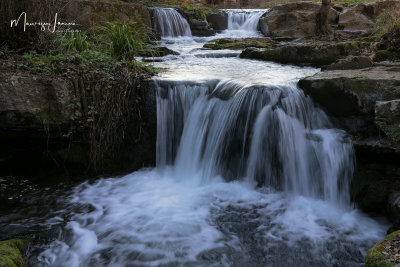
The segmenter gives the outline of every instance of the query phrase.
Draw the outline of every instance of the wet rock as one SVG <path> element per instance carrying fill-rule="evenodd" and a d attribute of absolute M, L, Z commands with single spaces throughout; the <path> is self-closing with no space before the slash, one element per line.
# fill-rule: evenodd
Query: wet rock
<path fill-rule="evenodd" d="M 376 20 L 381 13 L 400 9 L 400 1 L 380 1 L 375 3 L 365 4 L 358 4 L 358 5 L 346 8 L 343 11 L 339 16 L 339 28 L 345 30 L 358 31 L 372 33 L 376 22 Z"/>
<path fill-rule="evenodd" d="M 340 70 L 355 69 L 359 69 L 368 68 L 373 66 L 373 62 L 370 57 L 366 56 L 349 56 L 347 57 L 339 60 L 329 65 L 325 66 L 322 67 L 323 70 Z"/>
<path fill-rule="evenodd" d="M 400 248 L 400 231 L 391 233 L 387 236 L 385 240 L 375 244 L 367 253 L 365 260 L 365 267 L 375 267 L 380 266 L 384 267 L 399 266 L 400 262 L 400 256 L 399 258 Z"/>
<path fill-rule="evenodd" d="M 244 58 L 259 59 L 269 61 L 273 61 L 286 64 L 288 63 L 301 65 L 306 64 L 317 66 L 321 66 L 330 64 L 341 58 L 354 53 L 355 54 L 359 53 L 359 50 L 366 46 L 370 45 L 369 43 L 357 42 L 344 42 L 340 43 L 314 43 L 282 46 L 264 49 L 254 48 L 248 48 L 241 53 L 240 57 Z"/>
<path fill-rule="evenodd" d="M 400 98 L 395 100 L 387 101 L 377 101 L 375 107 L 375 120 L 376 124 L 380 130 L 384 132 L 391 140 L 397 143 L 400 143 Z"/>
<path fill-rule="evenodd" d="M 259 26 L 262 33 L 266 36 L 276 38 L 298 38 L 314 36 L 316 32 L 316 17 L 321 5 L 317 3 L 309 2 L 297 2 L 295 3 L 290 3 L 273 7 L 260 18 Z M 337 20 L 338 12 L 332 8 L 329 11 L 328 19 L 329 23 L 333 23 Z"/>
<path fill-rule="evenodd" d="M 0 266 L 9 267 L 15 266 L 17 267 L 21 267 L 25 266 L 23 256 L 25 252 L 26 248 L 26 242 L 20 239 L 11 239 L 13 240 L 0 241 Z"/>
<path fill-rule="evenodd" d="M 222 31 L 227 29 L 228 27 L 228 17 L 227 13 L 223 12 L 218 12 L 220 13 L 213 13 L 207 16 L 207 21 L 210 27 L 214 29 L 216 31 Z"/>
<path fill-rule="evenodd" d="M 219 39 L 213 40 L 215 41 L 211 43 L 207 43 L 202 47 L 207 48 L 209 48 L 214 50 L 227 49 L 243 49 L 249 47 L 263 48 L 276 46 L 276 42 L 268 38 L 253 38 L 233 39 L 229 39 L 223 38 L 225 39 Z"/>

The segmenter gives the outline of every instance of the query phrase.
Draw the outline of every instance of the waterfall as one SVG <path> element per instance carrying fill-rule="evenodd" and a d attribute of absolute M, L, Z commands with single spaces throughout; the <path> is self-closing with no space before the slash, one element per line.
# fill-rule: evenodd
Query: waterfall
<path fill-rule="evenodd" d="M 260 186 L 268 186 L 291 194 L 307 196 L 345 205 L 349 204 L 349 184 L 353 170 L 353 152 L 351 142 L 345 133 L 333 128 L 324 112 L 313 105 L 312 101 L 294 86 L 254 86 L 232 81 L 222 81 L 215 84 L 187 84 L 183 83 L 160 85 L 158 91 L 158 127 L 159 131 L 157 143 L 158 167 L 173 164 L 177 175 L 183 179 L 191 179 L 194 183 L 207 184 L 217 177 L 222 177 L 227 180 L 245 179 Z"/>
<path fill-rule="evenodd" d="M 152 10 L 153 14 L 153 26 L 156 31 L 161 34 L 162 37 L 172 37 L 187 36 L 191 36 L 190 26 L 186 19 L 178 12 L 174 9 L 170 8 L 154 8 L 150 10 Z"/>
<path fill-rule="evenodd" d="M 258 27 L 259 20 L 260 18 L 267 10 L 226 10 L 226 11 L 228 15 L 228 30 L 245 30 L 251 32 L 253 32 L 257 31 Z"/>

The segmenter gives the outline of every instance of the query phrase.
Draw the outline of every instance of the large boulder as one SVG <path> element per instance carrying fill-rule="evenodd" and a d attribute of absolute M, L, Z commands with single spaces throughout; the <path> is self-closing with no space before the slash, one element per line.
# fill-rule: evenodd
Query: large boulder
<path fill-rule="evenodd" d="M 276 38 L 297 38 L 315 36 L 316 27 L 316 18 L 321 5 L 317 3 L 309 2 L 297 2 L 295 3 L 290 3 L 273 7 L 260 18 L 259 26 L 262 33 L 266 36 Z M 329 10 L 329 17 L 328 19 L 329 23 L 334 23 L 338 17 L 338 12 L 332 8 Z"/>
<path fill-rule="evenodd" d="M 387 101 L 377 101 L 375 108 L 375 121 L 379 129 L 383 132 L 393 141 L 400 144 L 400 99 L 395 100 Z"/>
<path fill-rule="evenodd" d="M 222 31 L 227 29 L 228 27 L 228 14 L 224 12 L 219 12 L 217 13 L 212 13 L 209 15 L 208 15 L 206 19 L 210 27 L 214 29 L 216 31 Z"/>
<path fill-rule="evenodd" d="M 313 99 L 332 115 L 337 118 L 343 123 L 342 127 L 353 134 L 363 136 L 372 134 L 375 128 L 374 121 L 375 105 L 376 101 L 386 101 L 400 98 L 400 73 L 395 67 L 379 66 L 356 70 L 335 70 L 323 72 L 310 77 L 307 77 L 299 81 L 299 85 L 305 92 L 313 97 Z"/>
<path fill-rule="evenodd" d="M 241 53 L 240 57 L 244 58 L 257 59 L 276 62 L 286 64 L 288 63 L 301 65 L 306 64 L 316 66 L 321 66 L 330 64 L 341 58 L 345 57 L 351 54 L 358 54 L 361 49 L 365 46 L 369 46 L 369 43 L 355 42 L 343 42 L 341 43 L 317 43 L 294 45 L 281 46 L 268 48 L 247 48 Z"/>
<path fill-rule="evenodd" d="M 339 16 L 339 28 L 344 30 L 355 31 L 359 31 L 363 32 L 372 33 L 375 26 L 376 21 L 380 14 L 386 12 L 400 10 L 400 1 L 382 1 L 368 4 L 360 4 L 344 9 L 342 13 Z"/>

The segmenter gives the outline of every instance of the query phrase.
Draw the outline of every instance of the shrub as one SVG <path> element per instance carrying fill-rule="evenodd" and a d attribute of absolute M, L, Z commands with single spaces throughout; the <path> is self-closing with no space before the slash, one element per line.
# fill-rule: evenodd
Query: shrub
<path fill-rule="evenodd" d="M 141 52 L 149 49 L 147 44 L 148 44 L 150 40 L 150 30 L 139 20 L 127 23 L 116 22 L 118 23 L 108 23 L 104 26 L 100 28 L 102 32 L 105 40 L 109 42 L 110 52 L 112 56 L 118 59 L 131 60 Z"/>
<path fill-rule="evenodd" d="M 87 38 L 88 38 L 86 34 L 79 33 L 75 32 L 71 33 L 67 33 L 60 38 L 59 40 L 64 48 L 68 50 L 75 50 L 79 52 L 81 52 L 87 49 L 88 49 L 89 45 Z"/>

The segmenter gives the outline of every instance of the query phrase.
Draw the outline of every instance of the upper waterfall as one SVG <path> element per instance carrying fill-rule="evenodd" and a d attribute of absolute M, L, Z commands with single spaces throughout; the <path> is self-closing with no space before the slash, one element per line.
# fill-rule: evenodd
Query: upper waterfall
<path fill-rule="evenodd" d="M 268 10 L 239 10 L 229 9 L 226 11 L 228 15 L 228 30 L 243 30 L 251 32 L 254 32 L 258 30 L 258 25 L 260 17 Z"/>
<path fill-rule="evenodd" d="M 157 32 L 161 34 L 162 37 L 172 37 L 187 36 L 191 36 L 191 31 L 190 26 L 187 20 L 178 12 L 172 8 L 152 8 L 153 14 L 153 22 L 154 28 Z"/>

